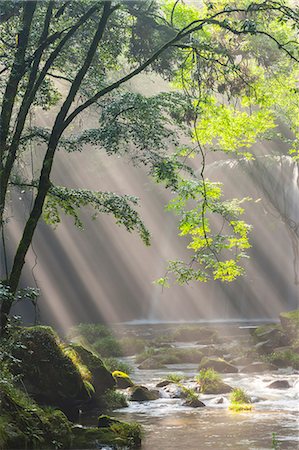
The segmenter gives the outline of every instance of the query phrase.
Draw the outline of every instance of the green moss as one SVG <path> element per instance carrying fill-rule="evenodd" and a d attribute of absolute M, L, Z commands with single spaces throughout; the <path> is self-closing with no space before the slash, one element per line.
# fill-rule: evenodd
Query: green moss
<path fill-rule="evenodd" d="M 79 359 L 79 363 L 85 365 L 91 374 L 91 379 L 86 381 L 91 381 L 91 382 L 95 389 L 96 395 L 102 395 L 107 389 L 111 389 L 115 386 L 115 382 L 111 374 L 107 369 L 102 359 L 96 354 L 87 349 L 83 346 L 79 344 L 71 344 L 70 346 L 73 351 L 75 351 Z"/>
<path fill-rule="evenodd" d="M 140 447 L 141 444 L 142 432 L 140 425 L 136 423 L 129 423 L 122 422 L 118 423 L 114 423 L 109 427 L 95 429 L 95 428 L 74 427 L 73 430 L 74 437 L 73 448 L 77 449 L 86 448 L 99 448 L 99 445 L 111 445 L 120 447 L 133 448 Z"/>
<path fill-rule="evenodd" d="M 285 312 L 281 313 L 280 316 L 285 318 L 290 319 L 294 321 L 297 321 L 299 325 L 299 310 L 292 310 L 294 311 Z"/>
<path fill-rule="evenodd" d="M 0 379 L 0 408 L 1 412 L 0 423 L 0 448 L 5 449 L 14 448 L 18 449 L 31 448 L 69 448 L 71 444 L 71 426 L 65 415 L 60 411 L 48 408 L 44 409 L 38 406 L 30 397 L 15 386 L 13 377 L 6 371 L 2 369 Z"/>
<path fill-rule="evenodd" d="M 10 367 L 13 374 L 19 376 L 22 380 L 20 386 L 24 386 L 27 392 L 37 401 L 42 404 L 59 407 L 64 410 L 66 404 L 68 409 L 89 399 L 89 394 L 84 384 L 84 379 L 77 364 L 65 352 L 65 348 L 57 336 L 50 327 L 44 327 L 38 326 L 36 327 L 20 328 L 13 337 L 14 343 L 12 353 L 14 360 Z"/>

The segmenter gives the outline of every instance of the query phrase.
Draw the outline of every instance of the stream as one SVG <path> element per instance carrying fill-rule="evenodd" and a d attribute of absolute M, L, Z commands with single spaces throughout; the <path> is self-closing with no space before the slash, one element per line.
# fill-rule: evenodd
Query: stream
<path fill-rule="evenodd" d="M 200 394 L 199 398 L 207 406 L 203 408 L 195 408 L 183 406 L 183 400 L 179 398 L 169 398 L 165 390 L 160 389 L 160 398 L 154 401 L 142 402 L 129 402 L 129 407 L 114 411 L 114 416 L 126 421 L 136 421 L 144 427 L 144 438 L 142 444 L 142 450 L 198 450 L 211 449 L 216 450 L 229 449 L 236 450 L 299 449 L 299 424 L 298 419 L 299 397 L 299 383 L 298 372 L 290 367 L 271 372 L 222 374 L 223 381 L 233 387 L 242 387 L 251 398 L 253 405 L 252 411 L 246 412 L 233 412 L 228 409 L 229 401 L 229 395 L 210 395 Z M 165 369 L 149 370 L 140 370 L 134 362 L 134 356 L 123 359 L 134 367 L 134 371 L 131 377 L 134 382 L 155 389 L 158 382 L 164 379 L 169 373 L 176 373 L 184 375 L 190 384 L 194 383 L 194 377 L 198 372 L 198 364 L 167 365 Z M 231 326 L 228 333 L 232 343 L 243 345 L 244 333 L 238 326 Z M 288 389 L 271 389 L 267 385 L 276 380 L 287 380 L 290 386 Z M 180 347 L 199 347 L 198 343 L 180 343 L 173 344 Z M 150 334 L 154 329 L 148 330 L 144 327 L 141 334 Z"/>

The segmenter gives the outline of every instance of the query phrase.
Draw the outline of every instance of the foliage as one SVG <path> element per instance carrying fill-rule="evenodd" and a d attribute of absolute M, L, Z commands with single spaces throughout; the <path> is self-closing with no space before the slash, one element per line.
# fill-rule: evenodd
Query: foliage
<path fill-rule="evenodd" d="M 291 349 L 285 349 L 287 350 L 279 351 L 275 351 L 268 355 L 263 356 L 265 361 L 275 364 L 278 362 L 278 364 L 284 363 L 282 364 L 290 366 L 295 369 L 299 369 L 299 357 L 298 353 L 297 353 Z"/>
<path fill-rule="evenodd" d="M 98 354 L 102 357 L 117 357 L 122 355 L 122 351 L 121 346 L 118 340 L 113 336 L 107 336 L 98 339 L 93 343 L 93 347 Z"/>
<path fill-rule="evenodd" d="M 125 337 L 120 340 L 120 342 L 123 356 L 130 356 L 134 355 L 143 351 L 146 345 L 146 342 L 142 339 L 134 337 Z"/>
<path fill-rule="evenodd" d="M 85 338 L 92 345 L 97 339 L 105 337 L 112 336 L 112 330 L 105 325 L 99 324 L 86 323 L 82 323 L 70 329 L 68 336 L 69 339 L 80 338 L 80 337 Z"/>
<path fill-rule="evenodd" d="M 180 383 L 184 378 L 181 374 L 175 373 L 171 373 L 166 376 L 166 380 L 167 380 L 173 383 Z"/>
<path fill-rule="evenodd" d="M 128 405 L 126 397 L 122 392 L 117 391 L 113 389 L 108 389 L 101 397 L 101 403 L 102 407 L 106 410 L 114 410 L 120 408 L 127 407 Z"/>
<path fill-rule="evenodd" d="M 195 377 L 196 381 L 200 384 L 200 390 L 203 394 L 204 393 L 206 389 L 217 384 L 221 382 L 221 378 L 219 374 L 215 370 L 211 368 L 206 368 L 208 369 L 204 369 L 200 370 L 199 374 Z"/>
<path fill-rule="evenodd" d="M 106 357 L 108 358 L 103 358 L 103 361 L 105 366 L 111 373 L 115 371 L 119 371 L 124 372 L 128 374 L 131 374 L 133 371 L 134 370 L 132 366 L 123 361 L 120 360 L 116 358 L 110 357 Z"/>
<path fill-rule="evenodd" d="M 194 392 L 194 390 L 185 386 L 181 385 L 179 385 L 182 389 L 183 396 L 185 397 L 187 401 L 197 400 L 198 399 L 198 395 Z"/>
<path fill-rule="evenodd" d="M 271 448 L 275 450 L 279 450 L 280 447 L 279 442 L 277 439 L 277 437 L 276 433 L 273 432 L 272 435 L 272 446 Z"/>
<path fill-rule="evenodd" d="M 248 411 L 252 410 L 252 407 L 250 398 L 242 388 L 234 388 L 230 395 L 230 404 L 229 409 L 236 412 L 244 411 Z"/>
<path fill-rule="evenodd" d="M 82 189 L 69 189 L 64 187 L 54 186 L 49 191 L 48 197 L 44 205 L 43 217 L 46 223 L 53 225 L 60 223 L 60 218 L 59 209 L 61 209 L 64 213 L 73 217 L 75 225 L 82 229 L 83 225 L 77 212 L 80 208 L 89 205 L 95 209 L 94 219 L 100 213 L 112 214 L 116 220 L 116 224 L 123 225 L 130 232 L 137 229 L 141 237 L 146 244 L 149 245 L 149 233 L 137 213 L 130 205 L 138 205 L 138 199 L 133 196 L 122 196 L 109 192 L 94 192 Z"/>

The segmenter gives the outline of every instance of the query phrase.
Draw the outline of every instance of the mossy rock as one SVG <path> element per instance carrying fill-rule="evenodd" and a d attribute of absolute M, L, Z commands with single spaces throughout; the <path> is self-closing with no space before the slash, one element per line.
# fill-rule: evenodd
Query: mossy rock
<path fill-rule="evenodd" d="M 130 391 L 131 393 L 129 400 L 132 401 L 136 401 L 140 402 L 145 401 L 150 401 L 155 400 L 159 398 L 159 391 L 157 390 L 149 390 L 147 387 L 143 386 L 137 385 L 132 387 Z"/>
<path fill-rule="evenodd" d="M 290 340 L 290 342 L 293 342 L 299 339 L 299 310 L 293 310 L 295 311 L 284 312 L 280 314 L 280 319 L 281 325 L 285 333 L 286 333 Z"/>
<path fill-rule="evenodd" d="M 156 357 L 150 357 L 143 361 L 138 367 L 138 369 L 145 370 L 152 370 L 165 368 L 165 365 Z"/>
<path fill-rule="evenodd" d="M 121 371 L 114 371 L 112 374 L 113 377 L 116 383 L 117 388 L 120 389 L 125 389 L 133 386 L 134 384 L 130 378 L 127 374 Z"/>
<path fill-rule="evenodd" d="M 108 428 L 115 424 L 120 424 L 121 422 L 121 421 L 113 417 L 111 417 L 107 415 L 100 415 L 98 418 L 98 427 L 101 428 Z"/>
<path fill-rule="evenodd" d="M 82 404 L 90 399 L 90 394 L 85 386 L 84 381 L 77 366 L 73 362 L 63 351 L 63 347 L 57 336 L 50 327 L 36 326 L 37 327 L 20 328 L 14 338 L 14 349 L 11 355 L 16 359 L 11 368 L 14 375 L 20 376 L 21 380 L 20 386 L 23 386 L 28 394 L 34 398 L 38 403 L 57 407 L 71 416 L 81 403 Z"/>
<path fill-rule="evenodd" d="M 42 449 L 53 448 L 53 444 L 58 448 L 65 449 L 69 449 L 71 444 L 72 437 L 71 428 L 71 424 L 62 411 L 50 409 L 51 408 L 44 409 L 38 406 L 29 396 L 14 385 L 11 377 L 5 378 L 1 373 L 0 380 L 0 409 L 1 413 L 0 420 L 0 449 L 16 449 L 35 448 Z"/>
<path fill-rule="evenodd" d="M 220 373 L 236 373 L 238 372 L 238 368 L 229 363 L 223 359 L 219 358 L 215 358 L 204 357 L 201 361 L 199 368 L 200 370 L 202 369 L 206 369 L 210 368 Z"/>
<path fill-rule="evenodd" d="M 80 449 L 86 449 L 101 448 L 100 445 L 107 445 L 119 448 L 135 448 L 141 446 L 142 431 L 140 425 L 136 423 L 128 423 L 119 421 L 118 423 L 114 422 L 110 426 L 98 428 L 75 426 L 72 428 L 73 436 L 73 444 L 72 448 L 77 450 Z"/>
<path fill-rule="evenodd" d="M 87 366 L 91 373 L 92 377 L 91 383 L 94 387 L 97 394 L 101 395 L 107 390 L 115 387 L 115 381 L 111 373 L 107 369 L 104 364 L 101 358 L 85 348 L 85 347 L 79 344 L 71 344 L 71 348 L 75 350 L 83 364 Z"/>
<path fill-rule="evenodd" d="M 207 383 L 207 384 L 202 392 L 206 394 L 214 394 L 216 395 L 230 393 L 233 389 L 232 387 L 222 381 L 213 381 L 215 382 Z"/>

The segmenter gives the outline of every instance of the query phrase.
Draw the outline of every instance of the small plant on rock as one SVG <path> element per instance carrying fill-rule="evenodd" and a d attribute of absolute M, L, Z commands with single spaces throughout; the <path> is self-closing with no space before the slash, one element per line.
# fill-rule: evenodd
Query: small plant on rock
<path fill-rule="evenodd" d="M 250 398 L 242 388 L 234 388 L 230 395 L 230 399 L 231 403 L 230 404 L 229 409 L 236 412 L 245 411 L 251 411 L 252 407 Z"/>
<path fill-rule="evenodd" d="M 198 383 L 200 386 L 200 390 L 203 394 L 207 389 L 209 387 L 210 387 L 214 386 L 222 381 L 220 376 L 218 372 L 211 368 L 206 368 L 208 369 L 204 369 L 200 370 L 199 374 L 195 377 L 195 379 Z"/>
<path fill-rule="evenodd" d="M 176 373 L 171 373 L 166 376 L 166 380 L 167 380 L 173 383 L 179 383 L 185 378 L 181 375 Z"/>

